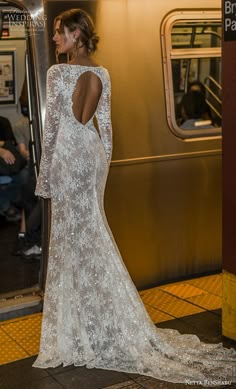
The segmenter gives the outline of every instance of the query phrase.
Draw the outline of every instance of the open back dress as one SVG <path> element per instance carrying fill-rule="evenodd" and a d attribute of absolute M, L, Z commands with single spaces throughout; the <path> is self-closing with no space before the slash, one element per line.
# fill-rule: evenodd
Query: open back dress
<path fill-rule="evenodd" d="M 55 367 L 61 364 L 102 368 L 151 376 L 155 378 L 172 382 L 181 382 L 198 381 L 209 387 L 225 380 L 235 381 L 235 374 L 236 353 L 219 345 L 204 344 L 194 335 L 181 335 L 175 330 L 157 329 L 150 319 L 123 262 L 105 217 L 103 205 L 104 190 L 107 178 L 112 149 L 112 133 L 110 115 L 110 81 L 108 71 L 100 66 L 96 67 L 65 64 L 58 64 L 51 67 L 48 72 L 47 83 L 47 109 L 40 172 L 37 183 L 36 194 L 44 198 L 51 198 L 52 216 L 48 268 L 45 296 L 40 352 L 33 366 L 41 368 Z M 93 125 L 95 116 L 98 126 Z"/>

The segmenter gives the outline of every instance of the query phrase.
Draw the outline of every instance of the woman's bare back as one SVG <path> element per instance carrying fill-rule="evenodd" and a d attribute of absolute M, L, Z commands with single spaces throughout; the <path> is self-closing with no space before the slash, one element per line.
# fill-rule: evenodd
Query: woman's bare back
<path fill-rule="evenodd" d="M 94 72 L 90 71 L 86 71 L 81 75 L 77 81 L 72 97 L 73 105 L 73 112 L 75 117 L 78 121 L 84 125 L 94 116 L 102 91 L 102 83 L 100 79 Z"/>

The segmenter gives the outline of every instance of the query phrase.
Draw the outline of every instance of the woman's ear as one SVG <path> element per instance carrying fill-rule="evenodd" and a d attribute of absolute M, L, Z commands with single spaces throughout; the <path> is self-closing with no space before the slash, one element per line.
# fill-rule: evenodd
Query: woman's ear
<path fill-rule="evenodd" d="M 78 40 L 80 36 L 80 29 L 77 28 L 73 31 L 73 35 L 76 40 Z"/>

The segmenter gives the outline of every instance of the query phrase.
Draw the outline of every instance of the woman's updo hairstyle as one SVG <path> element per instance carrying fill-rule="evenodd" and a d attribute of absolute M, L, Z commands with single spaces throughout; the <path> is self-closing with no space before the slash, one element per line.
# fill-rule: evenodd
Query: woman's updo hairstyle
<path fill-rule="evenodd" d="M 65 25 L 72 33 L 77 27 L 80 31 L 80 37 L 81 45 L 86 47 L 89 53 L 92 53 L 96 51 L 99 38 L 94 29 L 94 25 L 92 20 L 90 16 L 86 12 L 81 9 L 72 9 L 62 13 L 56 17 L 55 22 L 60 20 L 60 32 L 64 35 L 64 29 Z"/>

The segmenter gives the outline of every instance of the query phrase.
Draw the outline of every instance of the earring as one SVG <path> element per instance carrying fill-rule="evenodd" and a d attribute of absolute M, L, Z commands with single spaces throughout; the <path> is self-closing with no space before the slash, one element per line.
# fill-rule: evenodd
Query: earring
<path fill-rule="evenodd" d="M 72 40 L 74 44 L 76 43 L 76 39 L 75 36 Z"/>

